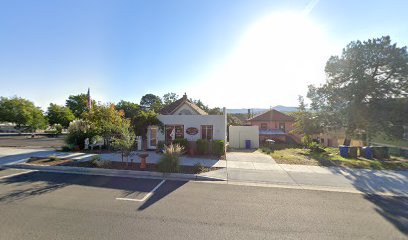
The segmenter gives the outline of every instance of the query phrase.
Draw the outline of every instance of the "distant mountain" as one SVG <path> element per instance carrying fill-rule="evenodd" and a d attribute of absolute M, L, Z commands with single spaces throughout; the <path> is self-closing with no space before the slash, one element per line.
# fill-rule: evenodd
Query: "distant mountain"
<path fill-rule="evenodd" d="M 281 112 L 296 112 L 298 111 L 298 107 L 290 107 L 279 105 L 276 106 L 272 108 L 274 109 Z"/>
<path fill-rule="evenodd" d="M 248 112 L 248 108 L 243 108 L 241 109 L 227 109 L 227 113 L 232 114 L 247 114 Z M 267 111 L 268 110 L 270 109 L 254 108 L 250 108 L 252 114 L 252 112 L 255 114 Z"/>
<path fill-rule="evenodd" d="M 290 107 L 279 105 L 276 106 L 272 108 L 275 109 L 275 110 L 283 112 L 297 112 L 299 108 L 295 107 Z M 247 108 L 244 108 L 240 109 L 227 109 L 227 113 L 234 114 L 246 114 L 248 113 L 248 109 Z M 256 114 L 268 111 L 270 109 L 268 108 L 250 108 L 251 112 L 251 113 Z"/>

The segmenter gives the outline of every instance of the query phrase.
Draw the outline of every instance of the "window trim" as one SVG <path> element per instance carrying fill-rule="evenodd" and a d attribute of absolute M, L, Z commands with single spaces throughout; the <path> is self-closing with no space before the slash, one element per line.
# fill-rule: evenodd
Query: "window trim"
<path fill-rule="evenodd" d="M 213 140 L 214 136 L 214 129 L 213 125 L 201 125 L 200 130 L 201 128 L 201 139 L 209 140 Z M 208 134 L 210 130 L 211 132 L 211 136 L 209 139 Z M 205 138 L 204 136 L 205 133 Z"/>

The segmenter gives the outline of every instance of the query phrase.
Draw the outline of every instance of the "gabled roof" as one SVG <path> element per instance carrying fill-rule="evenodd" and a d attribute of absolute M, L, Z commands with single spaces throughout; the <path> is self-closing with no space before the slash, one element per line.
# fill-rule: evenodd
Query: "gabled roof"
<path fill-rule="evenodd" d="M 183 97 L 170 104 L 159 111 L 159 114 L 166 115 L 171 115 L 175 113 L 179 108 L 185 104 L 189 106 L 191 108 L 199 115 L 208 115 L 208 113 L 203 110 L 195 104 L 188 99 L 186 94 L 184 94 Z"/>
<path fill-rule="evenodd" d="M 273 121 L 288 121 L 292 122 L 295 121 L 295 118 L 273 109 L 272 109 L 268 111 L 260 114 L 249 119 L 247 120 L 250 121 L 262 121 L 266 122 Z"/>

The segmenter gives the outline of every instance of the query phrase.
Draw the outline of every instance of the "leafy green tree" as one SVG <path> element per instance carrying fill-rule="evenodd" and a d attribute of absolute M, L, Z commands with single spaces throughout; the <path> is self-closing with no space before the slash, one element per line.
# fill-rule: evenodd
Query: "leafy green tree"
<path fill-rule="evenodd" d="M 54 124 L 60 124 L 63 128 L 68 128 L 70 122 L 74 120 L 76 118 L 75 117 L 71 110 L 67 107 L 66 107 L 51 103 L 47 110 L 47 117 L 49 124 L 53 125 Z"/>
<path fill-rule="evenodd" d="M 141 98 L 140 105 L 143 109 L 147 111 L 151 110 L 157 112 L 163 107 L 163 104 L 160 98 L 160 97 L 157 96 L 153 94 L 146 94 Z"/>
<path fill-rule="evenodd" d="M 61 134 L 63 129 L 62 125 L 60 124 L 54 124 L 52 127 L 55 129 L 57 134 Z"/>
<path fill-rule="evenodd" d="M 163 97 L 163 105 L 165 106 L 169 105 L 179 99 L 179 96 L 175 93 L 171 92 L 171 93 L 164 94 Z"/>
<path fill-rule="evenodd" d="M 34 105 L 34 103 L 28 100 L 22 98 L 16 97 L 8 98 L 4 97 L 0 97 L 0 122 L 8 122 L 15 123 L 17 128 L 24 129 L 28 130 L 33 132 L 38 129 L 45 129 L 47 125 L 47 121 L 43 114 L 42 110 Z"/>
<path fill-rule="evenodd" d="M 206 105 L 199 99 L 198 100 L 194 100 L 190 99 L 190 101 L 197 105 L 199 107 L 210 115 L 222 115 L 223 113 L 222 109 L 218 107 L 210 108 Z"/>
<path fill-rule="evenodd" d="M 68 107 L 72 112 L 75 116 L 76 118 L 80 118 L 82 117 L 82 113 L 86 112 L 88 110 L 87 105 L 87 94 L 79 94 L 77 95 L 70 95 L 66 101 L 66 107 Z M 91 100 L 92 108 L 95 107 L 96 103 L 95 100 Z"/>
<path fill-rule="evenodd" d="M 126 119 L 120 127 L 118 133 L 113 139 L 113 145 L 121 151 L 121 153 L 122 163 L 124 160 L 125 157 L 128 164 L 129 160 L 129 157 L 134 149 L 135 149 L 135 140 L 136 138 L 130 124 L 130 121 Z"/>
<path fill-rule="evenodd" d="M 390 116 L 389 121 L 379 121 L 372 117 L 380 115 L 382 110 L 376 103 L 386 103 L 395 99 L 406 99 L 408 91 L 408 56 L 406 47 L 397 47 L 396 43 L 392 44 L 389 36 L 373 39 L 364 42 L 358 41 L 352 42 L 345 47 L 341 56 L 333 56 L 328 60 L 325 70 L 327 77 L 326 83 L 320 86 L 309 85 L 309 91 L 307 96 L 312 100 L 312 108 L 318 111 L 322 121 L 326 127 L 345 127 L 347 135 L 352 135 L 362 131 L 368 134 L 375 134 L 383 130 L 392 135 L 393 131 L 387 131 L 386 126 L 395 126 L 401 123 L 394 122 Z"/>
<path fill-rule="evenodd" d="M 244 124 L 242 122 L 237 116 L 229 114 L 227 116 L 227 125 L 229 126 L 233 125 L 231 126 L 240 126 Z"/>
<path fill-rule="evenodd" d="M 123 126 L 128 120 L 124 116 L 124 111 L 116 111 L 114 104 L 99 104 L 101 105 L 96 105 L 88 112 L 83 113 L 83 117 L 94 126 L 96 134 L 101 136 L 105 139 L 105 144 L 109 147 L 110 140 L 121 132 Z"/>
<path fill-rule="evenodd" d="M 203 103 L 200 99 L 196 100 L 190 99 L 190 101 L 197 105 L 199 107 L 206 112 L 210 111 L 209 110 L 209 107 Z"/>
<path fill-rule="evenodd" d="M 311 141 L 311 136 L 322 132 L 322 128 L 317 114 L 306 110 L 306 106 L 304 102 L 304 98 L 301 96 L 298 97 L 299 105 L 298 112 L 291 114 L 295 119 L 295 123 L 293 124 L 294 130 L 293 128 L 292 133 L 300 134 L 303 135 L 302 140 L 302 142 L 306 145 L 308 145 Z"/>
<path fill-rule="evenodd" d="M 123 110 L 126 118 L 131 118 L 137 115 L 137 114 L 141 109 L 140 105 L 127 101 L 122 100 L 117 104 L 116 105 L 116 109 L 119 110 Z"/>

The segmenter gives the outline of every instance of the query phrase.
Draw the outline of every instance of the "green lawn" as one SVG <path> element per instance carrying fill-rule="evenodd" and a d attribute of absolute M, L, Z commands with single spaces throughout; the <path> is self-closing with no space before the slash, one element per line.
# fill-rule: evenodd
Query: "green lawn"
<path fill-rule="evenodd" d="M 400 157 L 391 156 L 391 158 L 387 160 L 368 159 L 361 157 L 355 158 L 346 158 L 339 156 L 339 148 L 325 148 L 325 151 L 320 153 L 312 152 L 308 149 L 305 149 L 297 146 L 285 145 L 276 145 L 272 148 L 276 150 L 270 150 L 267 148 L 261 148 L 260 151 L 271 155 L 277 163 L 284 164 L 314 165 L 325 166 L 339 166 L 355 168 L 384 169 L 390 169 L 397 170 L 408 169 L 408 159 L 404 159 Z"/>

